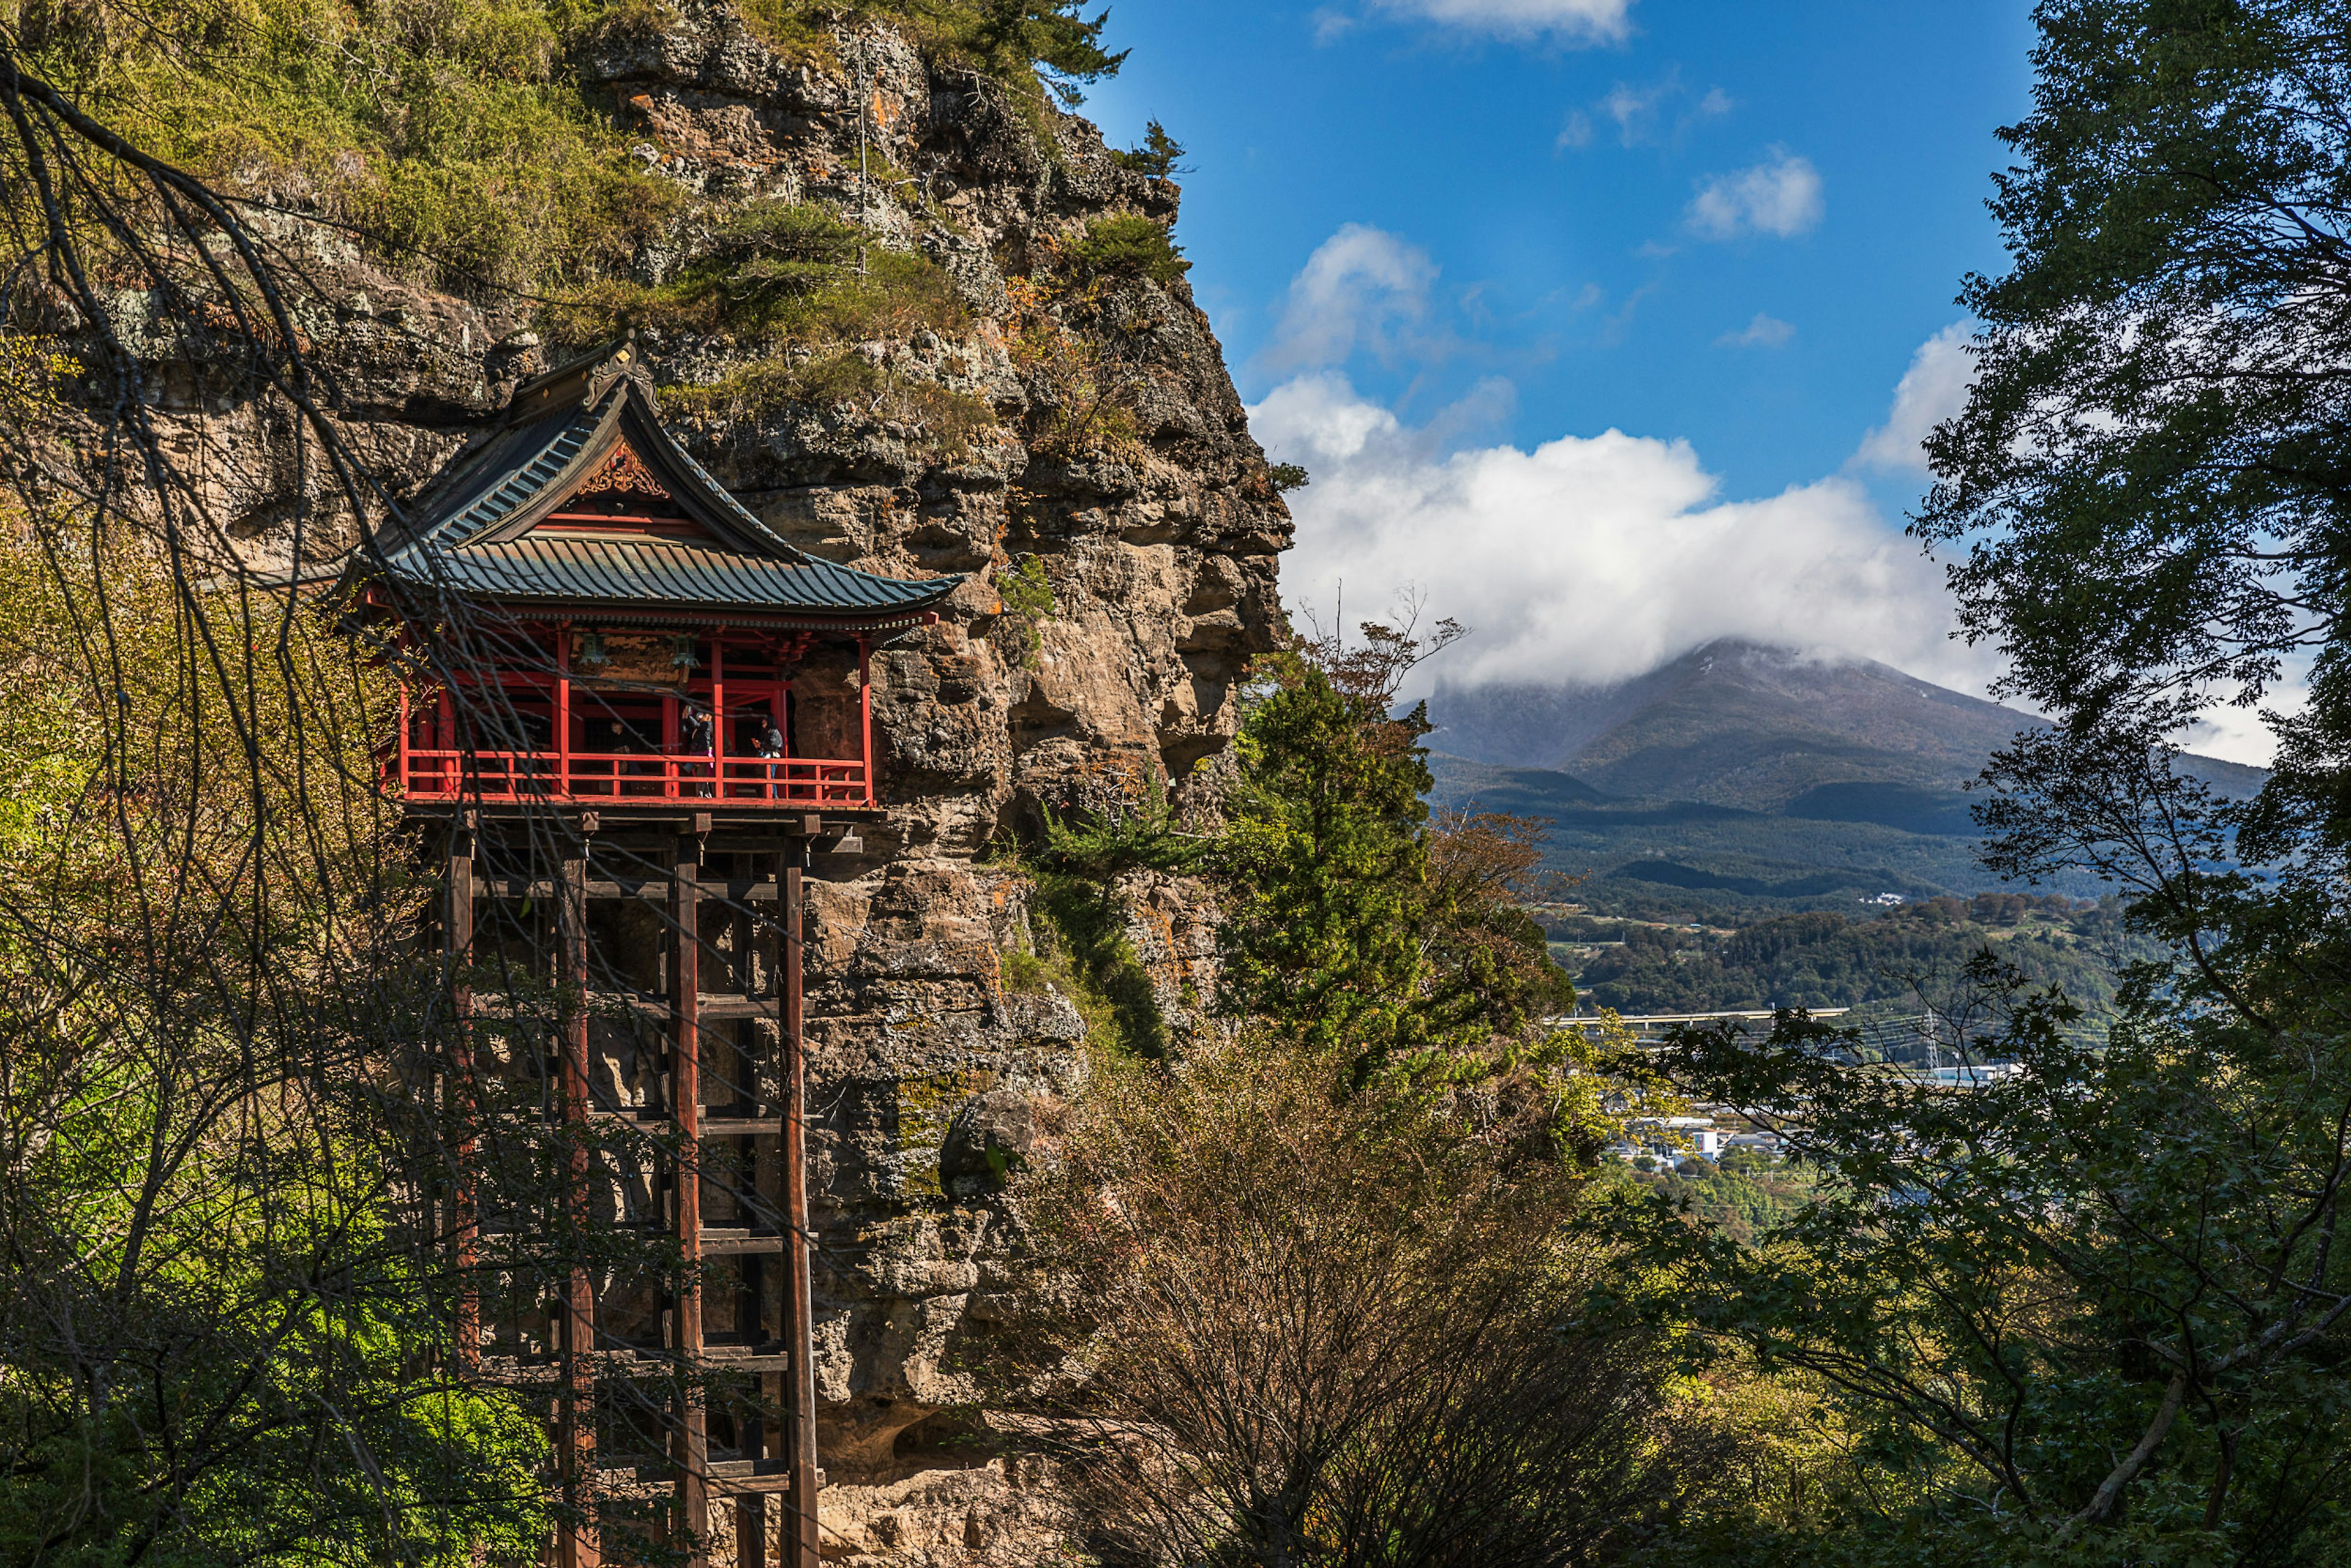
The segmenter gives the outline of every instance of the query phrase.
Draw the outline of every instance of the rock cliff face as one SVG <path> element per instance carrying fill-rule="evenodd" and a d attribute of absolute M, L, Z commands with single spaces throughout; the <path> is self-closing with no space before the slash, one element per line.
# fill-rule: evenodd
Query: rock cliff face
<path fill-rule="evenodd" d="M 658 172 L 705 197 L 816 203 L 862 221 L 876 246 L 927 256 L 951 277 L 971 323 L 958 339 L 927 329 L 854 346 L 893 384 L 935 386 L 993 410 L 995 423 L 953 442 L 930 441 L 880 403 L 790 402 L 753 416 L 681 416 L 680 435 L 747 504 L 808 551 L 892 576 L 970 573 L 940 624 L 905 636 L 876 656 L 876 745 L 889 821 L 864 834 L 862 852 L 819 861 L 810 972 L 820 1395 L 828 1552 L 853 1563 L 1008 1563 L 1050 1547 L 1060 1533 L 1050 1476 L 967 1372 L 1010 1301 L 1008 1226 L 985 1156 L 1025 1148 L 1038 1100 L 1070 1094 L 1085 1072 L 1084 1024 L 1061 994 L 1005 988 L 1003 957 L 1029 945 L 1029 884 L 983 852 L 1048 805 L 1136 792 L 1161 773 L 1181 810 L 1212 812 L 1243 662 L 1272 643 L 1279 620 L 1275 564 L 1290 529 L 1207 321 L 1183 283 L 1127 275 L 1092 287 L 1081 311 L 1041 301 L 1024 275 L 1092 220 L 1121 214 L 1172 224 L 1179 193 L 1171 183 L 1117 167 L 1085 120 L 1023 108 L 995 80 L 933 66 L 893 30 L 839 26 L 826 48 L 778 53 L 722 5 L 688 2 L 663 26 L 600 44 L 581 68 Z M 347 392 L 348 430 L 396 489 L 417 489 L 508 384 L 552 359 L 517 308 L 471 303 L 386 277 L 338 242 L 301 233 L 338 298 L 308 324 Z M 349 538 L 289 537 L 285 469 L 254 465 L 285 433 L 241 426 L 190 384 L 186 413 L 230 453 L 214 497 L 248 559 L 324 569 Z M 1186 887 L 1139 879 L 1124 889 L 1128 936 L 1178 1030 L 1214 977 L 1207 910 Z M 649 332 L 641 341 L 664 383 L 709 382 L 735 363 L 726 342 Z M 1068 439 L 1071 355 L 1082 380 L 1115 380 L 1116 440 Z M 998 600 L 1002 574 L 1032 557 L 1051 586 L 1051 610 L 1015 614 Z M 697 235 L 682 231 L 643 264 L 653 283 L 696 252 Z M 1018 351 L 1024 321 L 1060 345 L 1060 366 Z"/>

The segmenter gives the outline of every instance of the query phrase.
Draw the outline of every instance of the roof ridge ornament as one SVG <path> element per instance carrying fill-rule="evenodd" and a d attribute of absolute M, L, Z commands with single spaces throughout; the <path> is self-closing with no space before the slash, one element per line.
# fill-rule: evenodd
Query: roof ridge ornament
<path fill-rule="evenodd" d="M 655 392 L 653 377 L 637 345 L 634 328 L 626 335 L 569 360 L 525 382 L 509 394 L 503 409 L 506 426 L 541 417 L 555 410 L 576 406 L 596 407 L 619 382 L 632 382 L 650 399 Z"/>
<path fill-rule="evenodd" d="M 632 328 L 621 345 L 590 371 L 583 402 L 590 406 L 600 403 L 613 386 L 623 379 L 635 381 L 649 395 L 653 389 L 650 372 L 638 357 L 634 349 L 635 330 Z"/>

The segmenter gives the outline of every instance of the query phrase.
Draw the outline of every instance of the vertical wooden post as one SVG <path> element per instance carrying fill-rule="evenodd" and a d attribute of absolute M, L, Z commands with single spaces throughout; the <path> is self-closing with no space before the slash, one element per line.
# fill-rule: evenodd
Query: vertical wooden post
<path fill-rule="evenodd" d="M 557 1455 L 564 1500 L 576 1513 L 560 1527 L 556 1568 L 592 1568 L 601 1561 L 592 1512 L 595 1455 L 593 1283 L 580 1252 L 589 1223 L 589 1111 L 586 896 L 587 845 L 583 841 L 562 863 L 559 916 L 564 999 L 561 1019 L 560 1086 L 568 1148 L 567 1169 L 568 1239 L 575 1256 L 568 1272 L 564 1303 L 564 1336 Z"/>
<path fill-rule="evenodd" d="M 677 1440 L 675 1495 L 679 1541 L 691 1568 L 700 1568 L 707 1560 L 703 1542 L 708 1530 L 707 1408 L 701 1379 L 705 1343 L 701 1288 L 699 1015 L 699 841 L 694 834 L 679 835 L 671 898 L 676 955 L 670 976 L 673 1019 L 671 1093 L 680 1147 L 674 1190 L 675 1234 L 680 1243 L 683 1269 L 675 1315 L 675 1343 L 684 1396 Z"/>
<path fill-rule="evenodd" d="M 788 1424 L 790 1526 L 785 1534 L 784 1568 L 820 1568 L 818 1508 L 810 1232 L 807 1185 L 807 1101 L 803 999 L 804 869 L 809 859 L 808 840 L 821 826 L 818 818 L 803 818 L 800 835 L 787 841 L 779 888 L 782 933 L 780 1041 L 784 1057 L 780 1077 L 786 1100 L 783 1135 L 783 1176 L 785 1186 L 785 1312 L 791 1398 Z"/>
<path fill-rule="evenodd" d="M 569 659 L 570 636 L 569 623 L 559 623 L 556 629 L 557 647 L 557 674 L 555 716 L 558 769 L 553 794 L 558 799 L 566 799 L 571 794 L 570 740 L 571 687 Z"/>
<path fill-rule="evenodd" d="M 862 635 L 857 639 L 860 682 L 862 749 L 863 781 L 862 805 L 870 809 L 874 805 L 876 797 L 872 725 L 872 687 L 870 669 L 871 638 Z"/>
<path fill-rule="evenodd" d="M 713 629 L 710 634 L 712 656 L 712 749 L 713 799 L 726 799 L 726 737 L 724 685 L 723 639 L 719 629 Z"/>
<path fill-rule="evenodd" d="M 476 1195 L 471 1163 L 476 1151 L 475 1123 L 478 1109 L 470 1028 L 472 996 L 468 979 L 474 939 L 473 826 L 466 812 L 452 820 L 447 877 L 446 948 L 452 980 L 452 1051 L 446 1107 L 452 1121 L 455 1152 L 451 1242 L 458 1278 L 456 1332 L 459 1364 L 469 1372 L 478 1369 L 480 1359 L 480 1310 L 475 1275 L 478 1262 Z"/>

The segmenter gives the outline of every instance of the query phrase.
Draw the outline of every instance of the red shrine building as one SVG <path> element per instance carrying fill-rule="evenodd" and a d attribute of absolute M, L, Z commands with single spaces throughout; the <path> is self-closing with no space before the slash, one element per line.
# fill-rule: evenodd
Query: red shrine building
<path fill-rule="evenodd" d="M 381 547 L 381 576 L 410 595 L 462 606 L 476 634 L 432 694 L 412 693 L 401 729 L 397 781 L 410 801 L 550 804 L 633 810 L 655 804 L 785 810 L 873 806 L 869 657 L 874 639 L 931 621 L 960 577 L 909 582 L 854 570 L 797 551 L 734 500 L 664 429 L 632 348 L 622 345 L 518 387 L 498 427 L 460 454 L 436 485 L 415 525 Z M 783 743 L 781 758 L 762 757 L 758 738 L 771 728 Z"/>
<path fill-rule="evenodd" d="M 807 556 L 759 522 L 666 433 L 635 350 L 624 342 L 527 382 L 452 460 L 402 527 L 378 542 L 361 567 L 369 604 L 395 628 L 404 696 L 385 771 L 446 877 L 440 928 L 456 1021 L 429 1083 L 451 1145 L 427 1222 L 458 1279 L 459 1354 L 486 1378 L 509 1380 L 549 1414 L 561 1517 L 548 1559 L 559 1568 L 633 1559 L 632 1543 L 656 1539 L 696 1563 L 819 1562 L 802 1022 L 803 882 L 814 858 L 855 851 L 862 824 L 878 818 L 870 681 L 875 643 L 931 621 L 960 577 L 900 581 Z M 486 1173 L 533 1149 L 559 1173 L 540 1212 L 523 1212 Z"/>

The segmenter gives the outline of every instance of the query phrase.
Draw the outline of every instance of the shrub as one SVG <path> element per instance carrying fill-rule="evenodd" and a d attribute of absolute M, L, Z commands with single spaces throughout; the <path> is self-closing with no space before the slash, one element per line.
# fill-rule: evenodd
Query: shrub
<path fill-rule="evenodd" d="M 1562 1239 L 1577 1189 L 1566 1172 L 1499 1161 L 1482 1130 L 1424 1100 L 1350 1090 L 1343 1064 L 1262 1036 L 1195 1054 L 1180 1071 L 1105 1063 L 1066 1142 L 1064 1163 L 1022 1193 L 1043 1249 L 1091 1306 L 1083 1357 L 1095 1370 L 1075 1423 L 1070 1470 L 1090 1508 L 1100 1560 L 1329 1568 L 1531 1568 L 1609 1560 L 1730 1446 L 1708 1430 L 1671 1422 L 1667 1364 L 1646 1337 L 1591 1327 L 1580 1301 L 1603 1260 Z"/>
<path fill-rule="evenodd" d="M 1034 659 L 1041 650 L 1040 624 L 1056 613 L 1058 608 L 1050 580 L 1040 559 L 1030 555 L 998 575 L 996 581 L 1003 613 L 1017 626 L 1025 659 Z"/>
<path fill-rule="evenodd" d="M 1191 264 L 1183 258 L 1167 228 L 1140 214 L 1119 214 L 1093 220 L 1081 238 L 1065 251 L 1069 267 L 1078 277 L 1145 277 L 1163 285 L 1171 285 L 1187 274 Z"/>
<path fill-rule="evenodd" d="M 1082 100 L 1082 86 L 1117 75 L 1126 53 L 1107 53 L 1099 46 L 1107 11 L 1088 21 L 1082 15 L 1082 0 L 748 0 L 743 14 L 762 36 L 784 52 L 831 57 L 831 37 L 824 24 L 833 16 L 885 18 L 904 29 L 927 56 L 987 75 L 1008 88 L 1025 107 L 1040 108 L 1047 92 L 1070 108 Z"/>
<path fill-rule="evenodd" d="M 924 256 L 872 246 L 858 228 L 818 204 L 759 204 L 729 215 L 713 232 L 707 251 L 665 283 L 652 287 L 606 279 L 584 286 L 548 307 L 542 319 L 550 334 L 570 343 L 603 340 L 632 326 L 714 336 L 752 348 L 810 347 L 910 336 L 923 328 L 951 335 L 965 329 L 969 318 L 946 274 Z"/>
<path fill-rule="evenodd" d="M 659 393 L 663 409 L 677 416 L 716 418 L 735 422 L 758 420 L 793 404 L 822 410 L 852 403 L 864 415 L 906 426 L 908 437 L 941 453 L 958 454 L 996 423 L 994 410 L 980 400 L 926 381 L 893 375 L 853 350 L 796 362 L 784 356 L 747 364 L 709 385 L 665 387 Z"/>

